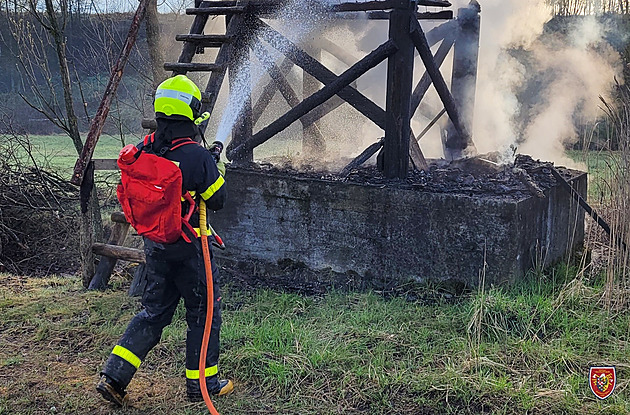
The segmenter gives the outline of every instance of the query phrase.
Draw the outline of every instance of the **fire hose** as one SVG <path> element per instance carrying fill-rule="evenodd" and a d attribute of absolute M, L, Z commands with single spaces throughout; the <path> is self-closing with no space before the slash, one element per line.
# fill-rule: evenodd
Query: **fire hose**
<path fill-rule="evenodd" d="M 206 279 L 207 295 L 207 299 L 206 316 L 199 361 L 199 379 L 201 392 L 205 403 L 209 411 L 213 415 L 220 415 L 214 406 L 211 400 L 207 389 L 205 373 L 207 351 L 211 329 L 213 316 L 214 294 L 213 280 L 211 260 L 208 239 L 207 225 L 206 206 L 205 201 L 201 198 L 199 209 L 199 224 Z"/>

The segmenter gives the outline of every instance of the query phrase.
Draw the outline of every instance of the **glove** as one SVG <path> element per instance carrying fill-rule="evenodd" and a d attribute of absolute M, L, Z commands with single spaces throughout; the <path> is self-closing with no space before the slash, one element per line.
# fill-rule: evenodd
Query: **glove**
<path fill-rule="evenodd" d="M 209 149 L 210 152 L 212 156 L 217 164 L 220 162 L 220 157 L 221 153 L 223 150 L 223 143 L 219 141 L 214 141 L 216 142 L 213 142 Z"/>

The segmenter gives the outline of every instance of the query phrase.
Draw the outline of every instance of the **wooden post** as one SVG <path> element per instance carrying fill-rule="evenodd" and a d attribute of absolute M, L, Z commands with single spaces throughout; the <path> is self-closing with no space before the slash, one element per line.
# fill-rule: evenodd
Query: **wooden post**
<path fill-rule="evenodd" d="M 473 124 L 475 100 L 480 34 L 480 7 L 476 0 L 472 0 L 467 8 L 458 9 L 458 17 L 459 29 L 454 48 L 451 91 L 459 110 L 461 122 L 465 130 L 469 132 L 473 132 Z M 448 138 L 444 144 L 445 155 L 449 158 L 459 158 L 463 156 L 462 152 L 471 144 L 468 137 L 463 137 L 452 130 L 454 125 L 450 125 L 447 130 Z"/>
<path fill-rule="evenodd" d="M 107 286 L 112 272 L 117 262 L 117 258 L 113 258 L 108 256 L 102 256 L 98 265 L 95 273 L 88 287 L 89 290 L 104 290 Z M 119 212 L 114 212 L 112 215 L 112 221 L 114 223 L 110 237 L 107 243 L 109 245 L 123 246 L 130 226 L 122 214 L 122 219 L 121 221 Z"/>
<path fill-rule="evenodd" d="M 384 175 L 388 178 L 405 178 L 408 172 L 409 164 L 409 142 L 411 130 L 410 123 L 410 101 L 412 89 L 413 75 L 414 46 L 409 36 L 411 29 L 411 20 L 417 4 L 408 0 L 401 0 L 395 3 L 395 7 L 390 16 L 389 37 L 398 47 L 398 51 L 388 58 L 385 135 L 384 146 Z"/>
<path fill-rule="evenodd" d="M 320 132 L 319 123 L 316 121 L 308 125 L 303 124 L 303 131 L 302 148 L 303 152 L 306 157 L 320 156 L 324 154 L 326 147 L 325 141 Z M 302 94 L 304 99 L 316 93 L 321 87 L 321 83 L 305 71 L 303 71 Z M 307 44 L 305 50 L 308 54 L 319 61 L 321 60 L 321 48 L 318 47 L 312 44 Z"/>
<path fill-rule="evenodd" d="M 395 52 L 397 48 L 393 41 L 389 40 L 347 70 L 333 81 L 325 86 L 320 90 L 303 101 L 298 105 L 269 125 L 254 135 L 251 139 L 228 152 L 228 156 L 233 158 L 241 153 L 247 152 L 266 141 L 270 138 L 290 125 L 308 112 L 345 88 L 353 81 Z"/>

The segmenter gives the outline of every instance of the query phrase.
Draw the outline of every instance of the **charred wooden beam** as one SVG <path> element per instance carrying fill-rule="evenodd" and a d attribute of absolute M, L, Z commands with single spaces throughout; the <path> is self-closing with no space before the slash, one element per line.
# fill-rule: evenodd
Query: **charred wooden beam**
<path fill-rule="evenodd" d="M 414 169 L 419 170 L 424 170 L 424 171 L 428 170 L 428 165 L 424 156 L 417 141 L 415 140 L 415 136 L 412 129 L 410 132 L 409 151 L 409 157 L 413 165 Z"/>
<path fill-rule="evenodd" d="M 383 173 L 386 178 L 403 178 L 407 177 L 409 166 L 409 145 L 411 130 L 410 102 L 413 78 L 414 54 L 414 46 L 409 35 L 412 19 L 413 3 L 400 4 L 404 2 L 395 2 L 401 6 L 392 11 L 389 23 L 389 37 L 398 47 L 397 52 L 388 59 L 387 80 L 385 137 L 383 152 Z"/>
<path fill-rule="evenodd" d="M 258 36 L 263 39 L 286 56 L 298 66 L 313 76 L 325 85 L 332 83 L 339 77 L 315 59 L 310 56 L 285 37 L 260 20 L 258 20 L 259 29 L 257 32 Z M 381 128 L 385 129 L 385 111 L 379 106 L 352 87 L 347 86 L 336 94 L 343 99 Z"/>
<path fill-rule="evenodd" d="M 298 105 L 300 101 L 297 93 L 287 80 L 279 67 L 275 64 L 273 59 L 265 49 L 259 42 L 253 42 L 251 47 L 258 59 L 266 70 L 284 98 L 291 107 Z"/>
<path fill-rule="evenodd" d="M 253 42 L 252 49 L 269 74 L 274 83 L 276 84 L 280 92 L 291 108 L 293 108 L 299 104 L 300 100 L 296 92 L 289 83 L 282 72 L 282 71 L 274 62 L 272 58 L 265 49 L 259 42 Z M 317 128 L 312 133 L 316 136 L 316 141 L 323 142 L 324 140 Z"/>
<path fill-rule="evenodd" d="M 442 109 L 430 122 L 418 135 L 415 139 L 416 142 L 420 141 L 426 134 L 439 120 L 444 114 L 446 111 L 446 109 Z"/>
<path fill-rule="evenodd" d="M 387 10 L 399 7 L 400 3 L 398 0 L 376 0 L 372 1 L 350 2 L 332 5 L 330 8 L 330 12 L 350 12 L 357 11 L 380 10 Z M 416 3 L 421 6 L 440 7 L 450 7 L 451 3 L 447 1 L 421 0 Z"/>
<path fill-rule="evenodd" d="M 207 16 L 212 15 L 229 15 L 240 14 L 245 11 L 245 7 L 241 6 L 223 7 L 210 7 L 188 8 L 186 10 L 186 15 L 203 15 Z"/>
<path fill-rule="evenodd" d="M 457 20 L 450 20 L 426 32 L 425 35 L 428 43 L 431 47 L 436 44 L 440 41 L 446 38 L 454 37 L 458 33 L 459 27 Z"/>
<path fill-rule="evenodd" d="M 343 168 L 339 174 L 342 178 L 346 178 L 352 171 L 353 169 L 357 168 L 368 160 L 382 148 L 384 142 L 384 138 L 382 138 L 378 141 L 370 145 L 347 165 Z"/>
<path fill-rule="evenodd" d="M 410 112 L 412 116 L 414 115 L 431 84 L 431 78 L 428 72 L 426 70 L 414 90 L 412 94 L 410 108 Z M 454 41 L 454 37 L 450 37 L 444 39 L 435 54 L 433 58 L 438 68 L 441 66 L 453 45 Z"/>
<path fill-rule="evenodd" d="M 182 51 L 178 59 L 178 62 L 183 63 L 190 63 L 192 60 L 197 50 L 197 46 L 198 46 L 196 42 L 186 41 L 183 46 Z M 206 14 L 201 15 L 196 15 L 191 26 L 190 31 L 190 35 L 200 35 L 202 34 L 206 24 L 209 16 Z M 199 0 L 195 0 L 196 3 Z"/>
<path fill-rule="evenodd" d="M 609 225 L 586 201 L 573 187 L 557 170 L 552 164 L 547 166 L 554 177 L 571 195 L 586 212 L 606 233 L 612 240 L 614 244 L 625 252 L 627 249 L 626 243 L 616 234 L 612 232 Z"/>
<path fill-rule="evenodd" d="M 459 110 L 462 124 L 467 131 L 473 131 L 473 122 L 475 101 L 480 33 L 480 5 L 473 0 L 467 8 L 458 9 L 458 20 L 460 27 L 454 46 L 451 90 Z M 459 158 L 463 156 L 462 151 L 468 147 L 470 143 L 467 138 L 453 133 L 452 129 L 443 149 L 449 158 Z"/>
<path fill-rule="evenodd" d="M 207 1 L 209 0 L 199 2 L 199 0 L 196 0 L 195 5 L 197 7 L 231 7 L 236 6 L 237 2 L 236 0 L 213 0 Z M 199 4 L 196 3 L 198 2 Z"/>
<path fill-rule="evenodd" d="M 302 124 L 302 151 L 306 157 L 320 156 L 325 153 L 326 147 L 326 142 L 321 132 L 317 121 L 307 124 L 301 120 Z M 321 88 L 321 83 L 316 79 L 303 70 L 302 83 L 302 96 L 305 98 L 314 94 Z M 305 43 L 305 51 L 310 55 L 321 62 L 321 47 L 312 43 Z"/>
<path fill-rule="evenodd" d="M 200 72 L 221 71 L 225 69 L 223 65 L 214 64 L 210 63 L 181 63 L 164 63 L 163 67 L 167 71 L 172 71 L 177 74 L 185 74 L 188 72 Z"/>
<path fill-rule="evenodd" d="M 337 96 L 333 96 L 333 97 L 324 103 L 305 115 L 301 119 L 303 126 L 309 126 L 347 102 Z"/>
<path fill-rule="evenodd" d="M 253 107 L 252 114 L 253 125 L 256 125 L 261 116 L 273 98 L 273 97 L 278 90 L 278 84 L 274 82 L 270 82 L 265 85 L 258 99 Z M 285 57 L 279 66 L 279 70 L 282 75 L 285 76 L 289 73 L 293 66 L 293 63 L 289 59 Z"/>
<path fill-rule="evenodd" d="M 101 133 L 110 108 L 112 99 L 115 95 L 125 67 L 132 49 L 135 43 L 141 22 L 144 17 L 147 8 L 148 0 L 141 0 L 135 13 L 124 45 L 120 52 L 119 56 L 111 72 L 110 78 L 104 92 L 103 97 L 94 117 L 91 122 L 88 134 L 80 156 L 77 161 L 74 168 L 73 175 L 70 181 L 72 184 L 79 185 L 82 183 L 85 172 L 92 158 L 93 153 Z"/>
<path fill-rule="evenodd" d="M 306 99 L 275 121 L 254 135 L 248 142 L 244 143 L 233 149 L 230 156 L 233 158 L 263 143 L 273 136 L 287 127 L 297 120 L 302 116 L 334 95 L 338 93 L 352 82 L 370 69 L 377 65 L 397 50 L 396 45 L 390 40 L 380 46 L 343 73 L 333 81 L 326 85 L 320 90 Z"/>
<path fill-rule="evenodd" d="M 420 56 L 444 106 L 456 130 L 460 137 L 464 137 L 467 143 L 471 143 L 472 139 L 462 123 L 457 106 L 435 61 L 431 52 L 426 38 L 422 29 L 417 21 L 412 21 L 412 25 L 411 38 Z"/>
<path fill-rule="evenodd" d="M 366 12 L 338 12 L 330 15 L 330 19 L 347 20 L 389 20 L 389 11 L 368 11 Z M 453 13 L 450 9 L 437 12 L 417 12 L 415 15 L 417 20 L 449 20 L 453 19 Z"/>
<path fill-rule="evenodd" d="M 232 36 L 222 35 L 213 35 L 191 34 L 183 34 L 181 35 L 176 35 L 176 41 L 190 42 L 195 44 L 199 47 L 209 47 L 213 48 L 217 47 L 221 47 L 223 44 L 232 42 L 233 38 Z"/>

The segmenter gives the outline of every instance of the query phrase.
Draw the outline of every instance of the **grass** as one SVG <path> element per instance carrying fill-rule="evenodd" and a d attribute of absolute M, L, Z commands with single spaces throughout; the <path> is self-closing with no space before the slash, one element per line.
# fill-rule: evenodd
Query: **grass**
<path fill-rule="evenodd" d="M 42 167 L 45 167 L 57 172 L 66 178 L 70 176 L 78 156 L 71 139 L 65 135 L 29 135 L 28 140 L 31 144 L 33 156 L 39 163 L 43 163 Z M 99 139 L 93 155 L 94 158 L 116 158 L 122 146 L 120 137 L 108 135 L 103 135 Z M 129 136 L 125 136 L 126 144 L 139 142 L 142 137 Z M 85 141 L 85 133 L 81 138 Z M 25 151 L 21 152 L 25 157 Z"/>
<path fill-rule="evenodd" d="M 331 293 L 317 298 L 267 291 L 244 292 L 228 285 L 224 291 L 221 370 L 236 382 L 235 394 L 214 401 L 221 414 L 275 413 L 280 414 L 452 414 L 595 413 L 630 414 L 630 395 L 627 389 L 630 364 L 629 334 L 630 313 L 623 309 L 607 311 L 600 302 L 604 283 L 574 279 L 575 270 L 557 268 L 548 275 L 539 275 L 511 288 L 493 288 L 451 300 L 438 299 L 430 304 L 395 298 L 386 299 L 375 293 Z M 101 401 L 93 390 L 99 369 L 139 305 L 124 293 L 128 282 L 118 275 L 113 281 L 113 289 L 105 292 L 85 292 L 76 278 L 39 279 L 0 275 L 0 414 L 78 413 L 179 414 L 205 414 L 204 405 L 185 402 L 183 371 L 185 328 L 181 304 L 173 324 L 165 329 L 161 343 L 153 349 L 129 387 L 130 407 L 119 411 Z M 616 365 L 619 383 L 612 397 L 600 403 L 589 389 L 587 376 L 590 365 Z"/>

